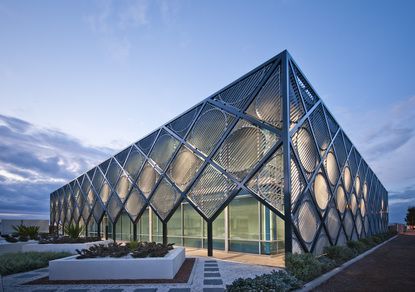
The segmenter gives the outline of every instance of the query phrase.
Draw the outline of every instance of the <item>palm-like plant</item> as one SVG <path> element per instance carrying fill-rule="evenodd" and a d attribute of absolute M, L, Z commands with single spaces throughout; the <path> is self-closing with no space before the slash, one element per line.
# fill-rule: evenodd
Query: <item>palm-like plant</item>
<path fill-rule="evenodd" d="M 80 234 L 84 232 L 85 228 L 85 225 L 81 226 L 78 224 L 69 224 L 64 227 L 64 232 L 71 238 L 75 238 L 73 239 L 79 238 Z"/>
<path fill-rule="evenodd" d="M 22 224 L 21 225 L 15 226 L 13 226 L 13 229 L 18 233 L 20 237 L 28 237 L 31 239 L 36 239 L 38 235 L 40 226 L 26 226 Z"/>

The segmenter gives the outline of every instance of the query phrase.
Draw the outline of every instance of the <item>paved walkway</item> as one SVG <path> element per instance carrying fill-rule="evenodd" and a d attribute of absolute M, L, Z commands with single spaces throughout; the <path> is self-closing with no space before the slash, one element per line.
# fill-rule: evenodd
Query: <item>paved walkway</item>
<path fill-rule="evenodd" d="M 48 275 L 48 269 L 46 268 L 18 274 L 10 275 L 3 278 L 3 286 L 5 292 L 13 292 L 18 291 L 27 292 L 31 291 L 42 292 L 120 292 L 128 291 L 141 292 L 189 292 L 193 291 L 214 292 L 224 291 L 226 285 L 232 283 L 236 278 L 243 277 L 253 277 L 264 273 L 268 273 L 276 268 L 265 266 L 238 263 L 203 257 L 197 257 L 193 270 L 188 282 L 184 284 L 141 284 L 137 285 L 103 284 L 97 285 L 87 284 L 79 285 L 21 285 L 24 283 L 29 282 L 35 279 L 44 277 Z"/>
<path fill-rule="evenodd" d="M 387 243 L 369 255 L 345 269 L 314 290 L 315 291 L 410 291 L 415 291 L 415 232 L 400 235 L 395 239 Z"/>

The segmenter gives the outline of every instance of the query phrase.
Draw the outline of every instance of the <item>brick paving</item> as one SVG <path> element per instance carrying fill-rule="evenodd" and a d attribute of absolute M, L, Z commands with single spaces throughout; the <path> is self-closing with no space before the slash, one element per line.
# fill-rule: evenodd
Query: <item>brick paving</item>
<path fill-rule="evenodd" d="M 375 251 L 334 276 L 312 291 L 407 291 L 415 291 L 415 232 L 411 232 L 400 235 L 395 239 L 387 243 Z"/>

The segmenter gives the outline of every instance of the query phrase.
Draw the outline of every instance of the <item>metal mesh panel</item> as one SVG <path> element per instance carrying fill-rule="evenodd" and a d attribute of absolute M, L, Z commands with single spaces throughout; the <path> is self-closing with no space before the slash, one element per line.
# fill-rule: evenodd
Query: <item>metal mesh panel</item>
<path fill-rule="evenodd" d="M 111 189 L 108 183 L 105 181 L 103 184 L 99 194 L 102 202 L 104 203 L 104 205 L 106 204 L 109 198 L 111 191 Z"/>
<path fill-rule="evenodd" d="M 340 225 L 340 221 L 336 208 L 332 207 L 330 207 L 326 219 L 326 225 L 328 232 L 329 235 L 333 243 L 334 242 L 335 242 L 339 231 Z"/>
<path fill-rule="evenodd" d="M 365 232 L 367 236 L 371 235 L 369 225 L 369 221 L 368 217 L 365 217 L 364 224 L 364 226 Z"/>
<path fill-rule="evenodd" d="M 315 255 L 319 255 L 323 254 L 324 250 L 324 247 L 329 246 L 330 244 L 327 236 L 323 229 L 322 228 L 320 235 L 319 235 L 313 251 L 314 256 Z"/>
<path fill-rule="evenodd" d="M 124 166 L 124 170 L 135 180 L 137 179 L 139 172 L 145 160 L 145 157 L 134 147 L 132 147 L 132 149 Z"/>
<path fill-rule="evenodd" d="M 86 198 L 89 205 L 91 208 L 94 204 L 96 199 L 96 195 L 91 187 L 90 187 L 87 193 Z"/>
<path fill-rule="evenodd" d="M 91 213 L 91 211 L 88 205 L 85 205 L 82 211 L 82 216 L 85 222 L 87 221 Z"/>
<path fill-rule="evenodd" d="M 194 154 L 194 153 L 184 146 L 181 146 L 175 158 L 171 164 L 168 171 L 169 176 L 182 191 L 184 191 L 194 177 L 197 172 L 201 166 L 204 161 Z"/>
<path fill-rule="evenodd" d="M 165 220 L 167 216 L 171 213 L 173 209 L 179 201 L 181 197 L 180 193 L 165 179 L 163 179 L 158 186 L 156 190 L 151 198 L 151 204 L 161 218 Z"/>
<path fill-rule="evenodd" d="M 363 223 L 361 218 L 359 214 L 358 214 L 355 221 L 356 225 L 356 230 L 359 237 L 363 234 L 362 233 Z"/>
<path fill-rule="evenodd" d="M 344 191 L 344 189 L 342 185 L 339 185 L 336 192 L 336 205 L 339 212 L 343 214 L 345 211 L 347 204 L 346 195 Z"/>
<path fill-rule="evenodd" d="M 220 100 L 226 103 L 239 109 L 241 109 L 255 89 L 259 85 L 261 81 L 268 71 L 271 68 L 272 64 L 268 64 L 268 65 L 259 69 L 242 80 L 236 83 L 230 87 L 226 89 L 214 97 L 214 99 Z"/>
<path fill-rule="evenodd" d="M 210 218 L 222 205 L 231 194 L 236 187 L 234 183 L 223 175 L 213 167 L 211 165 L 207 165 L 197 182 L 193 185 L 192 189 L 188 192 L 188 196 L 195 205 L 204 213 L 207 218 Z"/>
<path fill-rule="evenodd" d="M 280 83 L 280 67 L 278 67 L 267 81 L 246 111 L 246 113 L 260 120 L 270 124 L 282 130 L 282 101 Z"/>
<path fill-rule="evenodd" d="M 293 207 L 297 201 L 299 197 L 302 193 L 306 186 L 306 183 L 301 172 L 300 168 L 297 163 L 293 155 L 291 155 L 291 164 L 290 162 L 291 168 L 291 203 Z"/>
<path fill-rule="evenodd" d="M 351 170 L 352 178 L 353 176 L 354 178 L 357 173 L 357 164 L 355 158 L 354 150 L 353 148 L 351 152 L 348 160 L 350 169 Z"/>
<path fill-rule="evenodd" d="M 224 168 L 227 172 L 232 174 L 241 181 L 249 172 L 264 156 L 273 145 L 279 140 L 276 135 L 268 131 L 255 126 L 244 120 L 240 120 L 235 126 L 226 138 L 212 159 Z"/>
<path fill-rule="evenodd" d="M 295 215 L 294 221 L 298 229 L 301 236 L 306 243 L 311 244 L 316 234 L 319 224 L 319 219 L 316 210 L 314 209 L 312 201 L 309 199 L 304 199 Z"/>
<path fill-rule="evenodd" d="M 321 105 L 320 105 L 311 113 L 310 118 L 311 123 L 317 143 L 321 152 L 321 154 L 324 154 L 328 147 L 331 141 L 329 132 L 323 111 L 323 109 Z"/>
<path fill-rule="evenodd" d="M 92 181 L 94 173 L 96 169 L 96 167 L 92 169 L 87 172 L 87 174 L 90 180 Z"/>
<path fill-rule="evenodd" d="M 332 186 L 335 186 L 339 178 L 339 171 L 336 160 L 336 157 L 334 153 L 333 148 L 331 148 L 326 157 L 324 161 L 324 165 L 326 170 L 329 181 Z"/>
<path fill-rule="evenodd" d="M 87 176 L 85 174 L 83 177 L 82 186 L 81 184 L 81 189 L 84 195 L 85 197 L 91 185 L 91 184 Z"/>
<path fill-rule="evenodd" d="M 343 133 L 344 140 L 345 146 L 346 144 L 346 149 L 347 153 L 349 153 L 351 149 L 352 145 L 352 144 L 347 136 Z"/>
<path fill-rule="evenodd" d="M 126 159 L 131 148 L 131 146 L 127 148 L 119 153 L 115 155 L 116 160 L 118 161 L 121 166 L 123 165 Z"/>
<path fill-rule="evenodd" d="M 325 210 L 327 206 L 328 202 L 330 198 L 330 193 L 328 185 L 326 180 L 322 171 L 320 169 L 320 171 L 315 178 L 314 182 L 313 183 L 313 191 L 314 197 L 318 207 L 321 209 L 319 210 Z"/>
<path fill-rule="evenodd" d="M 159 167 L 164 170 L 165 169 L 167 164 L 177 147 L 179 146 L 180 142 L 167 133 L 166 131 L 162 130 L 162 131 L 156 141 L 152 151 L 150 155 L 150 158 L 155 162 L 156 162 Z"/>
<path fill-rule="evenodd" d="M 343 177 L 345 190 L 347 193 L 350 192 L 352 184 L 352 179 L 350 170 L 348 166 L 347 165 L 344 169 L 343 173 Z"/>
<path fill-rule="evenodd" d="M 357 210 L 357 202 L 355 193 L 354 192 L 350 195 L 349 202 L 349 206 L 354 216 L 355 214 L 356 216 Z"/>
<path fill-rule="evenodd" d="M 298 84 L 300 89 L 301 95 L 304 101 L 308 111 L 309 110 L 310 110 L 318 100 L 318 98 L 316 94 L 312 89 L 295 65 L 293 64 L 294 69 L 297 79 Z"/>
<path fill-rule="evenodd" d="M 292 142 L 295 150 L 305 171 L 308 178 L 310 178 L 316 167 L 319 161 L 319 155 L 313 138 L 311 132 L 310 127 L 307 121 L 300 127 L 299 127 L 292 137 Z"/>
<path fill-rule="evenodd" d="M 191 125 L 191 124 L 195 118 L 201 107 L 202 106 L 198 106 L 179 117 L 172 122 L 167 125 L 167 127 L 174 131 L 176 133 L 183 138 L 185 137 Z"/>
<path fill-rule="evenodd" d="M 146 155 L 150 150 L 152 145 L 157 136 L 158 132 L 158 130 L 156 130 L 156 131 L 150 134 L 136 143 L 136 144 Z"/>
<path fill-rule="evenodd" d="M 148 198 L 148 197 L 152 191 L 160 175 L 159 174 L 147 161 L 146 164 L 145 164 L 138 180 L 138 186 L 144 195 Z"/>
<path fill-rule="evenodd" d="M 101 188 L 102 184 L 104 180 L 104 177 L 101 172 L 97 167 L 95 173 L 93 177 L 92 184 L 96 192 L 99 192 Z"/>
<path fill-rule="evenodd" d="M 93 215 L 95 219 L 98 223 L 101 218 L 103 214 L 104 210 L 100 202 L 98 201 L 97 200 L 93 208 Z"/>
<path fill-rule="evenodd" d="M 122 173 L 119 179 L 115 190 L 122 202 L 124 202 L 128 194 L 131 189 L 132 184 L 127 175 L 125 174 L 127 173 Z"/>
<path fill-rule="evenodd" d="M 268 202 L 279 211 L 284 214 L 284 195 L 283 191 L 284 185 L 283 153 L 282 147 L 280 147 L 266 163 L 262 167 L 250 180 L 247 184 L 248 187 L 259 196 L 264 199 Z"/>
<path fill-rule="evenodd" d="M 80 212 L 78 208 L 74 208 L 72 216 L 72 220 L 73 219 L 75 224 L 78 223 L 80 216 Z"/>
<path fill-rule="evenodd" d="M 340 168 L 343 168 L 344 164 L 346 161 L 347 156 L 346 151 L 343 140 L 342 133 L 340 132 L 336 137 L 334 141 L 334 146 L 336 153 L 336 154 Z"/>
<path fill-rule="evenodd" d="M 337 241 L 337 245 L 346 245 L 347 241 L 347 239 L 343 229 L 340 229 L 340 233 Z"/>
<path fill-rule="evenodd" d="M 294 75 L 290 67 L 289 72 L 290 84 L 289 89 L 290 111 L 290 129 L 295 126 L 300 119 L 304 116 L 305 112 L 305 111 L 298 88 L 296 82 Z"/>
<path fill-rule="evenodd" d="M 142 210 L 145 206 L 146 205 L 146 201 L 144 197 L 142 196 L 137 188 L 133 187 L 125 205 L 125 209 L 133 220 L 134 222 L 137 218 L 137 217 Z"/>
<path fill-rule="evenodd" d="M 111 187 L 115 188 L 115 186 L 122 171 L 122 169 L 115 160 L 116 159 L 113 159 L 110 164 L 110 165 L 106 174 L 106 177 L 111 186 Z"/>
<path fill-rule="evenodd" d="M 229 126 L 229 125 L 234 119 L 234 117 L 222 110 L 218 108 L 214 107 L 210 105 L 206 105 L 203 110 L 201 114 L 197 120 L 189 133 L 187 140 L 190 144 L 194 146 L 202 152 L 208 156 L 220 138 Z"/>
<path fill-rule="evenodd" d="M 361 197 L 360 196 L 361 187 L 360 178 L 358 174 L 355 179 L 355 181 L 354 186 L 357 197 Z"/>
<path fill-rule="evenodd" d="M 111 161 L 111 158 L 107 160 L 100 164 L 99 166 L 101 169 L 103 174 L 106 174 L 106 172 Z"/>
<path fill-rule="evenodd" d="M 363 217 L 365 217 L 366 213 L 366 207 L 365 202 L 362 197 L 359 201 L 359 206 L 360 212 Z"/>
<path fill-rule="evenodd" d="M 344 226 L 347 237 L 348 238 L 350 239 L 352 235 L 353 225 L 353 221 L 352 216 L 350 211 L 347 211 L 344 218 L 343 222 L 343 226 Z"/>
<path fill-rule="evenodd" d="M 107 206 L 106 211 L 109 217 L 113 223 L 116 221 L 118 215 L 122 208 L 122 204 L 118 197 L 115 193 L 112 193 L 112 194 Z"/>
<path fill-rule="evenodd" d="M 323 106 L 325 114 L 326 114 L 328 124 L 330 132 L 331 132 L 332 137 L 334 136 L 337 131 L 339 127 L 339 126 L 333 117 L 330 113 L 325 106 Z"/>
<path fill-rule="evenodd" d="M 292 253 L 296 253 L 300 254 L 303 253 L 303 250 L 300 244 L 298 239 L 297 238 L 293 232 L 292 237 Z"/>

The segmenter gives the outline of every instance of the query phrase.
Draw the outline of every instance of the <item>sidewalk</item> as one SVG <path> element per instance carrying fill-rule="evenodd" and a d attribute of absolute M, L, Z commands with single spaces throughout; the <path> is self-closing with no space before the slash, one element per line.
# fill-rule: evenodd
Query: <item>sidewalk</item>
<path fill-rule="evenodd" d="M 395 239 L 386 244 L 364 258 L 348 267 L 343 271 L 333 277 L 313 291 L 408 291 L 415 291 L 415 232 L 400 235 Z"/>

